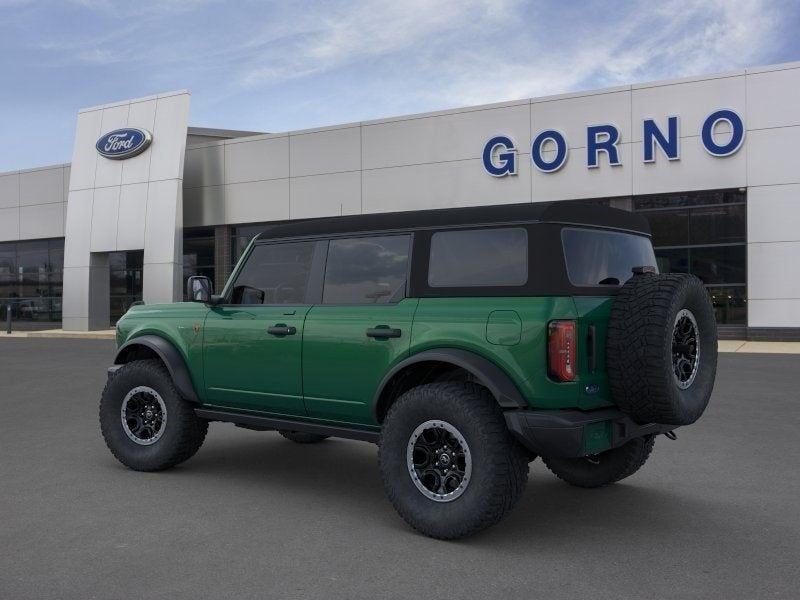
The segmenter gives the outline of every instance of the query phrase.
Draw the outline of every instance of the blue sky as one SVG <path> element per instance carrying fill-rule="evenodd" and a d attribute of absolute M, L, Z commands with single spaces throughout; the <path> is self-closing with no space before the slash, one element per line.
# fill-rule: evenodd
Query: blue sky
<path fill-rule="evenodd" d="M 416 0 L 282 1 L 142 0 L 119 2 L 100 0 L 0 0 L 0 172 L 70 161 L 76 112 L 82 107 L 183 88 L 192 91 L 191 125 L 274 132 L 657 79 L 729 70 L 745 66 L 800 60 L 800 2 L 757 0 L 618 1 Z"/>

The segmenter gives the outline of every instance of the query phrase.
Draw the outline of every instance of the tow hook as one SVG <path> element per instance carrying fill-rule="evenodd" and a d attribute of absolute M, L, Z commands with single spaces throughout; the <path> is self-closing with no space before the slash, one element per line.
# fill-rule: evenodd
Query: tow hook
<path fill-rule="evenodd" d="M 673 441 L 677 439 L 677 436 L 674 431 L 666 431 L 668 432 L 664 432 L 664 434 L 668 439 L 673 440 Z"/>

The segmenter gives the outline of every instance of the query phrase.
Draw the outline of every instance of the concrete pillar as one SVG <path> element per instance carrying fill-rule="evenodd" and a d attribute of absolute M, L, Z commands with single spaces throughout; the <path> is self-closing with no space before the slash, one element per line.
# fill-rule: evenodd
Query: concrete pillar
<path fill-rule="evenodd" d="M 188 119 L 189 92 L 180 91 L 79 110 L 70 176 L 65 235 L 63 306 L 63 328 L 69 330 L 87 330 L 109 328 L 109 286 L 108 252 L 144 250 L 143 279 L 143 298 L 146 303 L 179 301 L 182 297 L 182 230 L 183 226 L 182 183 Z M 103 134 L 122 128 L 141 128 L 152 134 L 152 144 L 141 154 L 122 160 L 112 160 L 98 154 L 94 145 Z"/>

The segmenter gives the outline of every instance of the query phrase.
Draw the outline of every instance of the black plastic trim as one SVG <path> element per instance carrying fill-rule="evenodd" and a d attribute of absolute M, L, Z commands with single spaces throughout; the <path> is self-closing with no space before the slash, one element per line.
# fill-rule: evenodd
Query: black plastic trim
<path fill-rule="evenodd" d="M 575 409 L 553 410 L 528 410 L 508 411 L 504 413 L 508 428 L 521 443 L 532 452 L 540 456 L 573 458 L 590 455 L 584 447 L 584 429 L 587 425 L 608 421 L 612 422 L 612 441 L 608 449 L 616 448 L 635 438 L 673 431 L 677 426 L 650 423 L 646 424 L 639 424 L 615 407 L 590 411 L 583 411 Z"/>
<path fill-rule="evenodd" d="M 144 335 L 132 339 L 121 346 L 118 350 L 114 360 L 115 365 L 124 364 L 125 352 L 135 346 L 143 346 L 155 352 L 166 366 L 175 385 L 182 397 L 191 402 L 200 402 L 194 388 L 188 368 L 181 354 L 173 344 L 165 339 L 156 335 Z"/>
<path fill-rule="evenodd" d="M 481 383 L 489 389 L 501 407 L 508 408 L 520 408 L 529 406 L 509 376 L 500 368 L 486 358 L 465 350 L 454 348 L 441 348 L 424 351 L 414 355 L 400 362 L 387 373 L 381 381 L 373 398 L 372 409 L 373 415 L 378 419 L 377 412 L 381 396 L 389 383 L 395 375 L 405 368 L 411 365 L 424 362 L 441 362 L 448 363 L 466 370 L 476 377 Z"/>
<path fill-rule="evenodd" d="M 590 374 L 595 374 L 597 369 L 597 340 L 596 325 L 590 324 L 587 330 L 587 352 L 588 370 Z"/>
<path fill-rule="evenodd" d="M 303 432 L 377 443 L 380 436 L 380 431 L 330 425 L 314 422 L 259 415 L 229 410 L 220 410 L 205 408 L 196 408 L 195 412 L 198 417 L 212 421 L 230 422 L 241 426 L 263 430 L 286 430 Z"/>

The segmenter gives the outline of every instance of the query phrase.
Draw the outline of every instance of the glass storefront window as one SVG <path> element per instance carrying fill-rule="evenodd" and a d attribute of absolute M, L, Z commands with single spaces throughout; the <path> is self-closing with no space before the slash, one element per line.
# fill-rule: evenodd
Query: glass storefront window
<path fill-rule="evenodd" d="M 689 252 L 688 248 L 673 248 L 669 249 L 661 248 L 656 248 L 655 251 L 658 268 L 660 273 L 689 273 Z"/>
<path fill-rule="evenodd" d="M 242 255 L 252 238 L 264 231 L 270 224 L 256 224 L 252 225 L 236 226 L 232 228 L 232 233 L 231 237 L 232 245 L 232 263 L 235 264 Z"/>
<path fill-rule="evenodd" d="M 633 198 L 634 210 L 663 209 L 674 209 L 698 206 L 703 206 L 723 204 L 742 204 L 746 202 L 746 192 L 738 190 L 714 190 L 682 193 L 639 196 Z"/>
<path fill-rule="evenodd" d="M 746 193 L 738 190 L 722 190 L 637 197 L 633 198 L 634 210 L 647 218 L 651 226 L 652 239 L 660 272 L 691 273 L 700 278 L 707 287 L 712 298 L 718 322 L 723 325 L 746 325 Z"/>
<path fill-rule="evenodd" d="M 26 242 L 0 243 L 0 300 L 2 319 L 6 316 L 6 306 L 11 305 L 12 320 L 16 322 L 14 327 L 27 329 L 36 328 L 55 328 L 60 327 L 63 268 L 63 239 L 27 241 Z"/>
<path fill-rule="evenodd" d="M 689 242 L 689 210 L 659 210 L 645 213 L 651 228 L 651 232 L 654 243 L 659 246 L 686 246 Z"/>
<path fill-rule="evenodd" d="M 688 243 L 691 245 L 712 244 L 742 243 L 746 242 L 746 205 L 741 203 L 736 205 L 722 205 L 711 207 L 691 209 L 690 215 Z"/>
<path fill-rule="evenodd" d="M 128 251 L 126 252 L 115 252 L 109 254 L 110 281 L 110 314 L 111 324 L 114 325 L 133 303 L 142 300 L 143 284 L 143 251 Z"/>
<path fill-rule="evenodd" d="M 700 278 L 704 284 L 746 284 L 746 245 L 740 245 L 704 247 L 690 247 L 690 272 Z"/>
<path fill-rule="evenodd" d="M 183 253 L 183 277 L 184 283 L 188 277 L 197 275 L 209 277 L 213 283 L 216 275 L 215 262 L 215 237 L 213 228 L 199 228 L 197 229 L 184 230 Z M 188 299 L 184 288 L 184 300 Z"/>
<path fill-rule="evenodd" d="M 712 302 L 718 323 L 732 325 L 746 325 L 746 286 L 726 286 L 724 287 L 707 287 L 708 291 L 712 298 Z"/>

